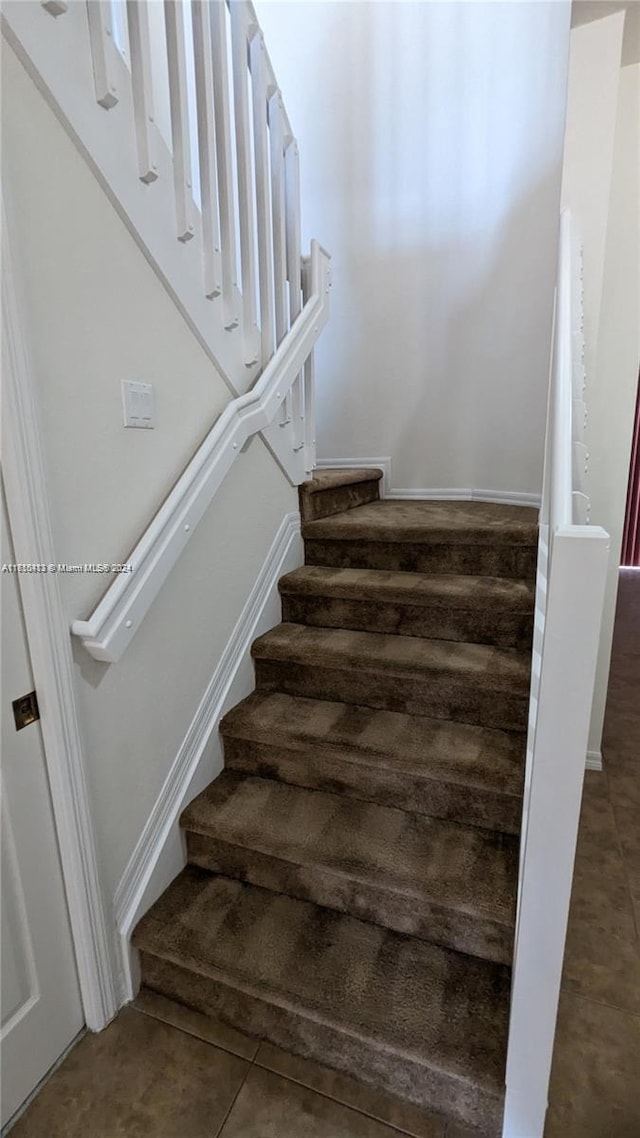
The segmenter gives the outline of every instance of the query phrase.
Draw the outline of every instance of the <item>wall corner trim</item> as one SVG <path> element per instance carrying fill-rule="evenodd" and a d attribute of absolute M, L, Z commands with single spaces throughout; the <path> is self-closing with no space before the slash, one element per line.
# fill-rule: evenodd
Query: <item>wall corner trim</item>
<path fill-rule="evenodd" d="M 277 583 L 285 568 L 292 568 L 291 559 L 300 565 L 300 515 L 292 511 L 283 518 L 248 598 L 197 708 L 141 834 L 116 889 L 114 897 L 114 913 L 120 940 L 125 981 L 125 999 L 131 1000 L 136 992 L 130 942 L 132 931 L 147 905 L 146 896 L 162 854 L 177 826 L 187 793 L 200 764 L 205 758 L 207 745 L 222 716 L 235 700 L 232 685 L 242 663 L 249 658 L 251 644 L 260 631 L 260 623 L 271 597 L 277 594 Z M 160 891 L 169 884 L 170 879 L 160 883 Z"/>
<path fill-rule="evenodd" d="M 104 905 L 76 704 L 73 662 L 69 632 L 57 574 L 24 574 L 19 582 L 30 654 L 42 717 L 41 727 L 55 823 L 85 1020 L 90 1030 L 100 1030 L 114 1017 L 118 1007 L 119 980 L 112 967 L 114 947 Z M 17 560 L 24 563 L 57 564 L 48 506 L 47 484 L 39 424 L 37 398 L 20 311 L 20 293 L 14 270 L 5 186 L 2 203 L 3 254 L 2 267 L 3 389 L 6 430 L 3 443 L 3 473 L 10 522 Z"/>

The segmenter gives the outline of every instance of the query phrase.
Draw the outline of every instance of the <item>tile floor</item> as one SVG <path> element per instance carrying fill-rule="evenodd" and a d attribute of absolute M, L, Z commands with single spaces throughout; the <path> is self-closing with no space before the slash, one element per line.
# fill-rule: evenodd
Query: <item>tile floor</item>
<path fill-rule="evenodd" d="M 11 1138 L 317 1138 L 474 1138 L 466 1129 L 395 1102 L 342 1076 L 252 1040 L 150 994 L 142 994 L 135 1007 L 125 1008 L 104 1033 L 84 1036 L 12 1129 Z M 605 772 L 587 774 L 584 796 L 545 1138 L 640 1138 L 640 576 L 622 574 L 604 744 Z"/>
<path fill-rule="evenodd" d="M 584 792 L 571 907 L 545 1138 L 640 1138 L 640 571 L 621 569 L 611 671 L 603 743 L 604 773 L 587 772 Z"/>

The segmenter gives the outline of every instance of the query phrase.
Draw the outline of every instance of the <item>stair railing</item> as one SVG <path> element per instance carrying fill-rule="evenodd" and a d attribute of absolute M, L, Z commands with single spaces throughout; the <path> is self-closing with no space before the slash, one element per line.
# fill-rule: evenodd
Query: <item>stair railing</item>
<path fill-rule="evenodd" d="M 7 0 L 2 7 L 2 30 L 69 133 L 89 161 L 121 217 L 235 396 L 251 388 L 299 317 L 303 299 L 298 148 L 251 0 L 43 0 Z M 314 413 L 309 370 L 295 378 L 272 425 L 264 430 L 265 440 L 292 483 L 299 484 L 313 467 Z"/>
<path fill-rule="evenodd" d="M 252 436 L 273 422 L 285 398 L 304 369 L 305 383 L 309 383 L 313 345 L 328 314 L 328 256 L 314 240 L 308 270 L 309 294 L 300 315 L 251 391 L 231 401 L 218 419 L 127 560 L 132 573 L 122 573 L 115 579 L 88 621 L 74 621 L 72 629 L 93 657 L 102 661 L 115 662 L 121 657 L 173 566 L 187 544 L 237 455 Z"/>
<path fill-rule="evenodd" d="M 329 255 L 314 241 L 309 257 L 302 258 L 298 148 L 251 0 L 43 0 L 7 0 L 2 9 L 2 30 L 95 173 L 108 196 L 234 395 L 126 561 L 133 569 L 114 580 L 90 617 L 73 623 L 72 630 L 96 659 L 113 662 L 122 655 L 241 448 L 258 430 L 293 485 L 302 482 L 315 467 L 314 346 L 329 313 Z"/>
<path fill-rule="evenodd" d="M 588 499 L 585 493 L 584 400 L 581 258 L 569 211 L 562 214 L 543 478 L 529 721 L 515 947 L 506 1082 L 506 1100 L 503 1138 L 542 1138 L 544 1126 L 573 871 L 610 542 L 608 534 L 600 527 L 588 525 Z"/>

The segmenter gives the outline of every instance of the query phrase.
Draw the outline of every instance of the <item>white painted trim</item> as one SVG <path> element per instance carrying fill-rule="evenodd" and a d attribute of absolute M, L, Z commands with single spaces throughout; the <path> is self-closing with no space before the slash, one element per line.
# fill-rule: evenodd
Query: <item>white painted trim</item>
<path fill-rule="evenodd" d="M 128 559 L 133 572 L 117 575 L 89 619 L 73 621 L 72 630 L 95 659 L 113 663 L 123 655 L 167 577 L 190 539 L 237 455 L 252 436 L 273 422 L 290 388 L 308 357 L 329 314 L 329 256 L 314 240 L 311 253 L 312 292 L 301 313 L 251 391 L 231 401 L 225 408 L 150 524 Z"/>
<path fill-rule="evenodd" d="M 576 523 L 572 458 L 574 322 L 581 308 L 572 295 L 571 261 L 574 242 L 570 215 L 566 210 L 561 218 L 545 446 L 528 734 L 508 1049 L 503 1138 L 542 1138 L 544 1129 L 585 765 L 589 763 L 588 735 L 610 543 L 609 535 L 599 527 Z"/>
<path fill-rule="evenodd" d="M 71 643 L 57 575 L 45 573 L 21 575 L 20 586 L 29 648 L 40 709 L 43 742 L 86 1026 L 99 1031 L 113 1016 L 118 1008 L 117 983 L 112 969 L 109 934 L 103 900 L 85 772 L 82 742 L 76 710 Z M 20 313 L 18 282 L 15 275 L 4 188 L 2 210 L 3 246 L 2 268 L 3 380 L 3 471 L 11 529 L 17 562 L 42 564 L 57 563 L 47 501 L 47 481 L 44 468 L 36 395 Z"/>
<path fill-rule="evenodd" d="M 587 753 L 585 766 L 587 770 L 596 771 L 603 771 L 603 762 L 601 750 L 589 750 Z"/>
<path fill-rule="evenodd" d="M 529 493 L 478 489 L 446 488 L 425 489 L 410 488 L 394 488 L 389 491 L 386 496 L 391 499 L 432 500 L 451 500 L 476 501 L 500 504 L 529 506 L 539 508 L 541 499 L 539 495 Z"/>
<path fill-rule="evenodd" d="M 178 825 L 179 815 L 186 804 L 223 769 L 221 752 L 212 758 L 208 751 L 209 743 L 223 714 L 253 688 L 250 650 L 253 639 L 276 622 L 279 608 L 278 581 L 282 574 L 300 566 L 303 560 L 299 513 L 290 513 L 284 517 L 251 592 L 209 683 L 116 890 L 114 900 L 115 918 L 121 941 L 127 998 L 132 998 L 136 987 L 135 964 L 131 956 L 130 941 L 131 933 L 141 915 L 181 869 L 185 863 Z M 239 669 L 247 664 L 247 675 L 239 678 Z"/>
<path fill-rule="evenodd" d="M 245 346 L 241 332 L 225 318 L 223 298 L 207 297 L 203 280 L 204 237 L 201 213 L 190 199 L 193 227 L 187 244 L 176 239 L 174 172 L 173 154 L 158 131 L 154 133 L 156 177 L 150 184 L 139 179 L 139 157 L 135 133 L 136 111 L 130 70 L 107 33 L 103 16 L 110 11 L 106 0 L 64 5 L 64 18 L 51 20 L 63 10 L 58 0 L 47 5 L 16 1 L 2 6 L 2 31 L 79 151 L 84 157 L 150 265 L 163 284 L 233 395 L 250 389 L 260 370 L 260 362 L 245 367 Z M 250 39 L 259 23 L 250 0 L 234 0 Z M 269 56 L 265 50 L 265 65 L 269 85 L 277 86 Z M 94 67 L 97 62 L 99 83 L 107 87 L 96 89 Z M 285 113 L 285 134 L 291 136 L 291 126 Z"/>
<path fill-rule="evenodd" d="M 381 483 L 381 498 L 404 500 L 443 500 L 480 501 L 501 504 L 530 506 L 540 508 L 541 495 L 531 493 L 472 488 L 397 488 L 391 486 L 391 457 L 371 458 L 354 457 L 346 459 L 321 460 L 316 463 L 317 467 L 323 469 L 360 468 L 379 468 L 383 470 L 383 477 Z"/>
<path fill-rule="evenodd" d="M 356 468 L 373 469 L 381 469 L 383 473 L 380 485 L 380 497 L 385 498 L 389 496 L 391 472 L 391 457 L 370 458 L 372 457 L 362 458 L 336 459 L 318 461 L 315 466 L 319 469 L 352 469 Z"/>

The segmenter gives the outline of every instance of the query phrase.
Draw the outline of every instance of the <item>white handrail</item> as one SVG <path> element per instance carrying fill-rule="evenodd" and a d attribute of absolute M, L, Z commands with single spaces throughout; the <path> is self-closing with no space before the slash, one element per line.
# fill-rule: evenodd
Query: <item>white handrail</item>
<path fill-rule="evenodd" d="M 131 232 L 234 395 L 132 553 L 133 572 L 115 579 L 89 619 L 76 621 L 72 629 L 95 658 L 114 662 L 122 653 L 241 447 L 258 430 L 292 484 L 303 481 L 315 464 L 313 348 L 328 313 L 328 255 L 314 241 L 310 260 L 301 259 L 297 145 L 251 0 L 163 0 L 162 11 L 166 50 L 152 51 L 159 35 L 158 5 L 145 0 L 126 0 L 127 23 L 114 28 L 110 0 L 94 0 L 68 5 L 56 3 L 7 3 L 2 8 L 2 29 L 92 167 Z M 164 139 L 169 118 L 171 146 Z M 241 288 L 238 279 L 238 250 L 241 263 Z"/>
<path fill-rule="evenodd" d="M 311 292 L 301 312 L 253 389 L 230 402 L 214 425 L 127 560 L 132 566 L 132 572 L 120 574 L 111 585 L 88 620 L 76 620 L 71 630 L 95 659 L 116 662 L 126 649 L 158 592 L 192 535 L 237 455 L 250 437 L 272 423 L 292 384 L 311 355 L 320 331 L 329 317 L 329 254 L 314 240 L 310 260 Z"/>
<path fill-rule="evenodd" d="M 572 379 L 579 305 L 573 276 L 574 250 L 571 217 L 566 211 L 561 220 L 552 359 L 548 407 L 537 579 L 531 691 L 514 960 L 503 1138 L 542 1138 L 544 1127 L 577 834 L 610 538 L 600 527 L 575 523 L 586 517 L 586 499 L 574 471 L 573 387 Z"/>
<path fill-rule="evenodd" d="M 289 306 L 285 304 L 284 237 L 296 225 L 299 250 L 300 216 L 288 216 L 293 197 L 281 191 L 287 154 L 295 139 L 251 0 L 130 0 L 117 11 L 127 18 L 116 21 L 110 0 L 63 3 L 10 0 L 1 7 L 2 30 L 100 180 L 112 202 L 235 397 L 252 386 L 290 326 Z M 267 443 L 293 484 L 307 475 L 300 451 L 301 422 L 292 423 L 287 409 L 279 431 L 272 432 Z"/>

